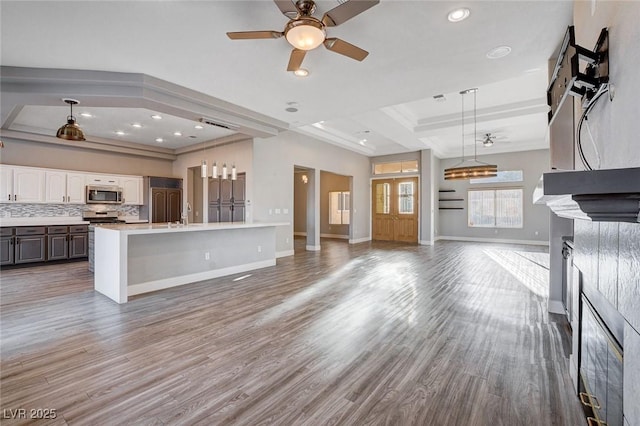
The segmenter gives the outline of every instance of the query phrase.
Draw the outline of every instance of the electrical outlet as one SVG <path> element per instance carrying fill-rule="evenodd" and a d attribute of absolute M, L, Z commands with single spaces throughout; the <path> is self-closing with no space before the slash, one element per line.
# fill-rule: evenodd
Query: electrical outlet
<path fill-rule="evenodd" d="M 286 242 L 288 245 L 289 241 L 289 238 L 286 238 Z"/>
<path fill-rule="evenodd" d="M 205 252 L 205 260 L 210 260 L 210 252 L 206 251 L 208 252 Z"/>
<path fill-rule="evenodd" d="M 539 232 L 537 231 L 536 230 L 534 234 L 537 236 L 539 235 Z"/>
<path fill-rule="evenodd" d="M 269 215 L 272 215 L 273 213 L 273 209 L 269 209 Z"/>
<path fill-rule="evenodd" d="M 262 251 L 262 249 L 260 245 L 258 246 L 257 247 L 257 251 L 260 252 Z"/>
<path fill-rule="evenodd" d="M 275 214 L 279 214 L 281 213 L 281 209 L 277 208 L 275 210 Z"/>
<path fill-rule="evenodd" d="M 289 212 L 289 210 L 287 209 L 283 209 L 283 214 L 288 214 Z"/>

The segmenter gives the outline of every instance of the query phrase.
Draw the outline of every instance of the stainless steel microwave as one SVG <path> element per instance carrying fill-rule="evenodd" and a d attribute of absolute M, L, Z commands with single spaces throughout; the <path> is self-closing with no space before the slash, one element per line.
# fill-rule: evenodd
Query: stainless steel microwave
<path fill-rule="evenodd" d="M 86 186 L 86 204 L 122 204 L 123 201 L 122 188 L 117 186 Z"/>

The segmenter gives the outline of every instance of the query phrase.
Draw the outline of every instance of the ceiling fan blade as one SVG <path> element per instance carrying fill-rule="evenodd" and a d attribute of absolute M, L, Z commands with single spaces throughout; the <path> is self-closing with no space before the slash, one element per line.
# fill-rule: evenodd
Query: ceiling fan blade
<path fill-rule="evenodd" d="M 327 27 L 337 26 L 345 22 L 379 3 L 379 0 L 351 0 L 332 9 L 324 14 L 322 21 Z"/>
<path fill-rule="evenodd" d="M 325 47 L 329 50 L 346 56 L 356 60 L 360 61 L 364 60 L 367 56 L 368 52 L 362 49 L 343 40 L 336 38 L 327 38 L 324 42 Z"/>
<path fill-rule="evenodd" d="M 271 31 L 246 31 L 242 32 L 227 32 L 228 37 L 233 40 L 246 39 L 260 39 L 279 38 L 283 36 L 283 32 Z"/>
<path fill-rule="evenodd" d="M 274 0 L 274 2 L 280 10 L 287 18 L 291 19 L 295 19 L 298 14 L 298 10 L 295 5 L 291 0 Z"/>
<path fill-rule="evenodd" d="M 291 53 L 289 63 L 287 69 L 287 71 L 295 71 L 299 69 L 304 59 L 306 52 L 305 50 L 295 49 L 293 49 Z"/>

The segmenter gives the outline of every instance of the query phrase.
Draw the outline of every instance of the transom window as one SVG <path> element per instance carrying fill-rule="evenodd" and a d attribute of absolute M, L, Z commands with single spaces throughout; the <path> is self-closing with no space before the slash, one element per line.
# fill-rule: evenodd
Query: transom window
<path fill-rule="evenodd" d="M 391 162 L 384 163 L 380 163 L 374 164 L 374 169 L 373 171 L 374 175 L 387 174 L 410 173 L 416 173 L 419 171 L 418 162 L 417 160 L 409 160 L 405 161 Z"/>

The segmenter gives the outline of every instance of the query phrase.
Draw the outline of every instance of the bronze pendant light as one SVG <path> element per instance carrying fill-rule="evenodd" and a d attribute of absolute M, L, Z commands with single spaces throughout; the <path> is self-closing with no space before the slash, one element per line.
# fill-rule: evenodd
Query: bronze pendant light
<path fill-rule="evenodd" d="M 70 106 L 70 114 L 67 118 L 67 123 L 58 129 L 56 136 L 57 138 L 74 141 L 85 141 L 84 133 L 80 127 L 76 123 L 75 117 L 73 115 L 73 105 L 80 104 L 77 100 L 65 98 L 62 100 Z"/>
<path fill-rule="evenodd" d="M 488 164 L 477 160 L 476 121 L 476 95 L 478 88 L 464 90 L 460 92 L 462 96 L 462 161 L 453 167 L 444 170 L 444 180 L 461 180 L 486 177 L 493 177 L 497 176 L 497 165 Z M 464 153 L 464 96 L 470 93 L 474 93 L 474 155 L 473 159 L 466 160 Z"/>

